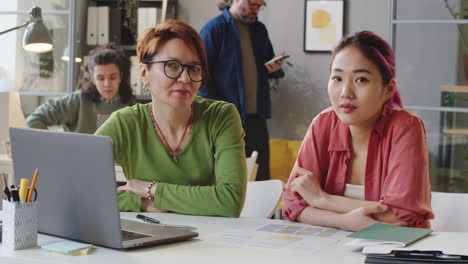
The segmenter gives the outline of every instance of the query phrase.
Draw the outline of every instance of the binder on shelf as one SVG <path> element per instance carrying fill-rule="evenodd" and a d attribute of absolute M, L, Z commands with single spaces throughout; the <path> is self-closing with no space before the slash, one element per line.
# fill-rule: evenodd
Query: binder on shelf
<path fill-rule="evenodd" d="M 122 9 L 117 7 L 115 8 L 111 8 L 110 11 L 109 21 L 109 25 L 111 25 L 109 28 L 109 38 L 110 42 L 113 42 L 117 44 L 121 43 L 121 37 L 122 33 L 121 29 L 122 19 Z"/>
<path fill-rule="evenodd" d="M 158 19 L 160 19 L 161 13 L 161 9 L 159 8 L 153 7 L 151 8 L 138 8 L 138 22 L 137 31 L 139 36 L 144 30 L 145 30 L 150 27 L 154 27 L 159 24 Z"/>
<path fill-rule="evenodd" d="M 153 27 L 154 27 L 158 24 L 157 19 L 158 19 L 157 12 L 157 8 L 146 8 L 147 14 L 146 24 L 146 28 Z"/>
<path fill-rule="evenodd" d="M 97 45 L 98 41 L 97 39 L 98 29 L 98 12 L 97 7 L 93 6 L 89 6 L 88 8 L 87 23 L 87 44 L 90 45 Z"/>
<path fill-rule="evenodd" d="M 139 65 L 137 56 L 132 56 L 130 57 L 131 61 L 130 81 L 130 83 L 135 95 L 138 96 L 142 95 L 142 85 L 140 80 L 139 69 Z"/>
<path fill-rule="evenodd" d="M 109 17 L 110 7 L 106 6 L 99 6 L 98 8 L 97 6 L 98 12 L 98 17 L 97 15 L 98 25 L 98 34 L 97 45 L 101 45 L 105 44 L 109 42 Z"/>
<path fill-rule="evenodd" d="M 137 30 L 138 36 L 147 28 L 147 22 L 146 24 L 147 18 L 147 13 L 146 8 L 138 8 Z"/>

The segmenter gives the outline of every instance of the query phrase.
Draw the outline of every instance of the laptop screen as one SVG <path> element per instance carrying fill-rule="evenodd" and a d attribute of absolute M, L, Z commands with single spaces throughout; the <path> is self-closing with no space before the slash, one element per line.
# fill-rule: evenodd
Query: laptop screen
<path fill-rule="evenodd" d="M 10 128 L 10 134 L 15 178 L 17 183 L 23 178 L 31 179 L 35 169 L 40 169 L 36 187 L 38 193 L 37 198 L 39 209 L 39 232 L 81 241 L 117 248 L 122 247 L 120 228 L 120 218 L 118 204 L 111 138 L 107 137 L 74 133 L 54 132 L 43 130 Z"/>

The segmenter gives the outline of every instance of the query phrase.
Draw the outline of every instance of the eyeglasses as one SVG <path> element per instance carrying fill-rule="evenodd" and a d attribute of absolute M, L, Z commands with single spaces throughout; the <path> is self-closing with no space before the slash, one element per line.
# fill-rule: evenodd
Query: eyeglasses
<path fill-rule="evenodd" d="M 268 5 L 265 2 L 259 5 L 259 4 L 252 3 L 250 0 L 246 0 L 250 7 L 250 8 L 254 9 L 258 9 L 262 10 Z"/>
<path fill-rule="evenodd" d="M 147 61 L 145 64 L 149 65 L 153 63 L 163 63 L 164 65 L 164 72 L 167 77 L 171 79 L 178 79 L 182 74 L 184 70 L 184 67 L 188 68 L 188 74 L 192 82 L 200 82 L 202 81 L 204 77 L 204 73 L 201 64 L 196 64 L 190 65 L 182 64 L 179 62 L 175 60 L 166 60 L 164 61 Z"/>

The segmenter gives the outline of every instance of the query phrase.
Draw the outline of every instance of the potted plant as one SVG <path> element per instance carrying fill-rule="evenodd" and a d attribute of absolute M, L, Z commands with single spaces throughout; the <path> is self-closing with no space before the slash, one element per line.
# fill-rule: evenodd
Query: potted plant
<path fill-rule="evenodd" d="M 138 14 L 139 0 L 118 0 L 118 5 L 124 13 L 122 18 L 123 22 L 122 37 L 126 36 L 126 39 L 122 39 L 122 44 L 134 45 L 137 39 L 137 24 Z"/>
<path fill-rule="evenodd" d="M 459 34 L 463 50 L 463 55 L 464 79 L 465 83 L 468 83 L 468 40 L 463 27 L 464 24 L 456 24 Z M 468 10 L 464 7 L 463 3 L 467 1 L 465 0 L 460 1 L 460 11 L 456 12 L 453 7 L 449 5 L 448 0 L 444 0 L 445 6 L 448 10 L 453 18 L 454 19 L 467 19 L 468 17 Z"/>

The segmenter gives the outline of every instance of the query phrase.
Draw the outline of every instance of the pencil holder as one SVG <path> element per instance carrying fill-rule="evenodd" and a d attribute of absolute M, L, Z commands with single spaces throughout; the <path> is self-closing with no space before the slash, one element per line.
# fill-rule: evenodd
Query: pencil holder
<path fill-rule="evenodd" d="M 33 202 L 18 204 L 13 203 L 3 200 L 3 224 L 2 241 L 3 247 L 10 249 L 22 249 L 37 246 L 38 226 L 38 206 L 37 202 Z"/>

